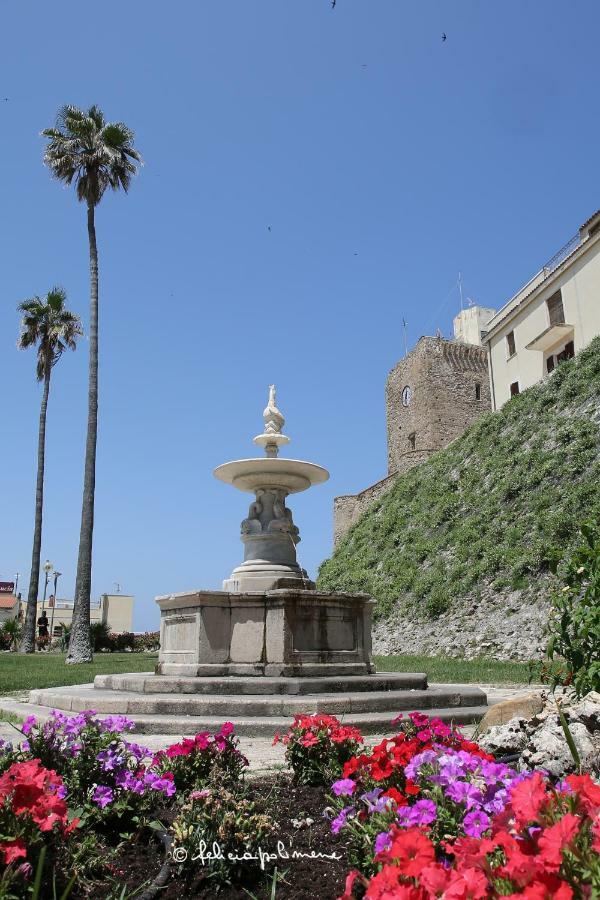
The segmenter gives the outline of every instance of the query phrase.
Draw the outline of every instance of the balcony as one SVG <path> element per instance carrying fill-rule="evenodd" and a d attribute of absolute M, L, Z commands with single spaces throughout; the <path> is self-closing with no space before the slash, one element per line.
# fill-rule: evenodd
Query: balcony
<path fill-rule="evenodd" d="M 562 343 L 565 343 L 572 339 L 574 334 L 574 326 L 565 323 L 551 325 L 547 328 L 531 342 L 526 345 L 526 349 L 545 352 Z"/>

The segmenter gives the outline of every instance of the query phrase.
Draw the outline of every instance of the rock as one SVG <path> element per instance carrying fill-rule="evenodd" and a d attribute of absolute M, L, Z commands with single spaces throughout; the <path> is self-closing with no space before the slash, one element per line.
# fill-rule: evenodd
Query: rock
<path fill-rule="evenodd" d="M 481 733 L 494 726 L 503 725 L 509 722 L 516 717 L 521 717 L 525 719 L 529 719 L 542 711 L 544 705 L 541 692 L 537 691 L 502 701 L 493 705 L 487 712 L 479 726 Z"/>
<path fill-rule="evenodd" d="M 575 771 L 576 765 L 572 757 L 562 728 L 557 717 L 549 718 L 530 735 L 528 744 L 522 755 L 522 761 L 528 769 L 539 768 L 545 770 L 556 777 Z M 584 758 L 594 750 L 594 744 L 584 724 L 574 721 L 569 727 L 580 757 Z"/>
<path fill-rule="evenodd" d="M 493 726 L 488 729 L 485 734 L 478 736 L 477 741 L 482 748 L 488 752 L 498 756 L 522 752 L 527 745 L 526 719 L 522 717 L 515 717 L 506 724 Z"/>

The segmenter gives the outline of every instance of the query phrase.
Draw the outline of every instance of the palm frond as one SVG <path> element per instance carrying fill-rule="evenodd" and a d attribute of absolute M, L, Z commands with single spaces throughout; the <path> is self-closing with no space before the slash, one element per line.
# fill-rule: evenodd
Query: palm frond
<path fill-rule="evenodd" d="M 75 350 L 77 337 L 84 333 L 78 316 L 66 308 L 66 292 L 60 287 L 53 287 L 44 298 L 34 297 L 19 304 L 18 309 L 23 314 L 17 346 L 21 349 L 37 346 L 36 374 L 39 381 L 44 379 L 49 366 L 54 366 L 66 348 Z"/>
<path fill-rule="evenodd" d="M 138 165 L 143 165 L 141 155 L 133 146 L 134 134 L 123 122 L 107 123 L 101 109 L 96 105 L 85 111 L 73 106 L 65 106 L 59 110 L 54 127 L 46 129 L 41 133 L 49 139 L 43 159 L 54 177 L 69 185 L 74 182 L 78 199 L 94 206 L 99 203 L 107 188 L 128 190 L 132 176 L 136 174 Z"/>

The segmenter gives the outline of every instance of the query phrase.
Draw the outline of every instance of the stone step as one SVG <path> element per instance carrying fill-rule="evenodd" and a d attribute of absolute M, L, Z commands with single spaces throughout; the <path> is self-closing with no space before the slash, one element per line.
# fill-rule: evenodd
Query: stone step
<path fill-rule="evenodd" d="M 317 694 L 347 694 L 364 691 L 394 691 L 420 689 L 427 689 L 427 673 L 383 673 L 370 675 L 339 676 L 335 677 L 254 677 L 250 676 L 244 677 L 189 677 L 157 675 L 150 673 L 128 673 L 117 675 L 96 675 L 94 682 L 95 688 L 107 690 L 135 692 L 146 694 L 163 694 L 260 695 L 287 694 L 294 695 Z"/>
<path fill-rule="evenodd" d="M 202 731 L 216 731 L 223 724 L 223 717 L 211 716 L 183 716 L 136 714 L 132 716 L 136 724 L 135 734 L 158 735 L 191 736 Z M 234 725 L 236 734 L 242 737 L 271 738 L 277 732 L 285 733 L 292 721 L 289 717 L 263 717 L 237 716 L 229 719 Z M 344 724 L 357 726 L 366 735 L 376 734 L 380 735 L 397 733 L 397 728 L 390 723 L 395 713 L 391 712 L 371 712 L 369 713 L 354 713 L 341 717 Z M 478 722 L 489 708 L 482 704 L 469 706 L 459 706 L 452 708 L 423 708 L 415 710 L 449 723 L 460 725 Z M 32 715 L 43 721 L 50 715 L 50 707 L 0 697 L 0 709 L 24 717 Z"/>
<path fill-rule="evenodd" d="M 30 701 L 35 704 L 76 712 L 91 708 L 99 712 L 130 715 L 216 717 L 231 719 L 238 717 L 292 717 L 296 714 L 321 712 L 334 715 L 367 714 L 383 711 L 395 712 L 419 709 L 485 705 L 486 695 L 479 688 L 447 685 L 435 689 L 417 690 L 357 692 L 349 694 L 308 694 L 300 696 L 274 694 L 249 696 L 239 695 L 178 695 L 142 694 L 130 691 L 101 690 L 91 685 L 78 685 L 67 688 L 38 689 L 30 692 Z"/>
<path fill-rule="evenodd" d="M 133 717 L 136 724 L 136 732 L 142 734 L 182 734 L 190 736 L 203 731 L 217 731 L 224 719 L 208 716 L 186 717 L 137 715 Z M 233 723 L 237 735 L 249 737 L 269 737 L 278 732 L 285 733 L 291 724 L 291 719 L 278 717 L 267 718 L 237 716 L 227 719 Z M 397 728 L 390 723 L 395 714 L 388 712 L 374 712 L 372 713 L 356 713 L 340 717 L 344 724 L 357 726 L 364 734 L 397 733 Z M 449 723 L 453 722 L 458 725 L 478 722 L 487 710 L 487 706 L 466 706 L 450 709 L 445 707 L 440 709 L 430 708 L 415 710 Z"/>

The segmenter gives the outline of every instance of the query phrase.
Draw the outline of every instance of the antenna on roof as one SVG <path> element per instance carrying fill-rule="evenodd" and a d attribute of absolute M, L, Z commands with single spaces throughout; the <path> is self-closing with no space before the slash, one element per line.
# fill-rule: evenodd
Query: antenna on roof
<path fill-rule="evenodd" d="M 121 592 L 121 587 L 119 583 L 115 582 L 114 581 L 115 593 L 118 594 Z"/>
<path fill-rule="evenodd" d="M 406 358 L 407 352 L 407 324 L 404 317 L 402 319 L 403 332 L 404 340 L 404 355 Z"/>
<path fill-rule="evenodd" d="M 460 301 L 461 311 L 463 311 L 464 307 L 463 302 L 463 298 L 462 279 L 461 272 L 459 272 L 458 275 L 458 285 L 460 296 Z"/>

